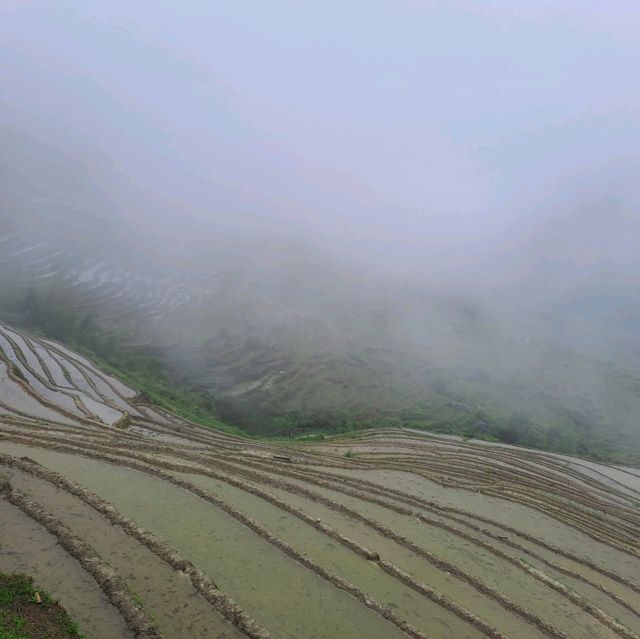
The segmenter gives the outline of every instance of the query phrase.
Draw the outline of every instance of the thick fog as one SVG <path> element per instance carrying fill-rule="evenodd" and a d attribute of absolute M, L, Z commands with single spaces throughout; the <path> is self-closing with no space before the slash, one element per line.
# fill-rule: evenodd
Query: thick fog
<path fill-rule="evenodd" d="M 404 2 L 93 2 L 32 2 L 7 0 L 0 10 L 2 124 L 63 144 L 90 148 L 106 156 L 131 182 L 171 203 L 175 215 L 235 219 L 241 216 L 353 250 L 393 268 L 406 263 L 418 269 L 427 253 L 456 266 L 480 249 L 499 249 L 505 238 L 532 232 L 550 216 L 571 214 L 604 198 L 615 198 L 629 215 L 638 210 L 637 170 L 640 159 L 640 84 L 640 12 L 634 2 Z M 615 244 L 584 246 L 595 259 L 616 256 Z"/>
<path fill-rule="evenodd" d="M 527 383 L 565 382 L 575 350 L 583 359 L 571 369 L 569 394 L 593 400 L 602 413 L 613 402 L 594 361 L 638 368 L 640 322 L 640 181 L 640 11 L 635 2 L 552 1 L 256 2 L 36 2 L 7 0 L 0 6 L 0 126 L 2 130 L 2 231 L 36 214 L 33 228 L 89 247 L 76 264 L 65 256 L 65 277 L 96 291 L 112 285 L 112 298 L 136 297 L 139 316 L 159 323 L 153 334 L 174 345 L 182 334 L 195 345 L 234 329 L 293 351 L 314 338 L 316 353 L 358 339 L 359 349 L 382 341 L 424 363 L 467 367 Z M 59 254 L 29 243 L 10 254 L 15 263 L 40 251 Z M 45 284 L 62 275 L 58 265 L 39 270 L 29 267 Z M 627 424 L 635 422 L 636 405 L 624 408 Z M 109 275 L 103 263 L 108 252 L 113 261 Z M 265 337 L 264 326 L 285 332 Z"/>

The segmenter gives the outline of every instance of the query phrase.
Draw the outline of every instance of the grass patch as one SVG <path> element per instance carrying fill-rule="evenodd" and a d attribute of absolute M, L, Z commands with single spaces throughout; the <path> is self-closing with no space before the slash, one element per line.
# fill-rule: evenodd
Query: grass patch
<path fill-rule="evenodd" d="M 57 602 L 54 602 L 48 594 L 37 588 L 31 578 L 23 575 L 11 575 L 0 573 L 0 639 L 83 639 L 77 625 Z"/>

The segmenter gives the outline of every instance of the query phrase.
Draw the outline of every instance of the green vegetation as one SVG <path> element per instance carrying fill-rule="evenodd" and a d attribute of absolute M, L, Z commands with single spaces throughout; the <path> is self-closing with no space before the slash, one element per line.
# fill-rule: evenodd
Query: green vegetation
<path fill-rule="evenodd" d="M 218 420 L 215 399 L 210 392 L 190 388 L 170 375 L 160 360 L 144 349 L 128 346 L 123 335 L 103 330 L 90 315 L 82 315 L 72 310 L 71 305 L 64 302 L 59 293 L 37 293 L 32 289 L 13 304 L 21 324 L 34 332 L 59 341 L 94 361 L 99 368 L 115 374 L 139 392 L 144 399 L 195 422 L 237 434 L 244 434 L 241 430 Z"/>
<path fill-rule="evenodd" d="M 310 440 L 377 427 L 405 427 L 475 439 L 507 443 L 629 465 L 640 465 L 640 450 L 623 445 L 625 438 L 610 427 L 603 427 L 601 415 L 591 413 L 582 405 L 568 406 L 562 402 L 534 401 L 530 411 L 517 410 L 515 399 L 512 406 L 493 400 L 494 395 L 507 399 L 519 389 L 494 389 L 466 382 L 463 377 L 433 378 L 423 399 L 400 409 L 391 408 L 385 413 L 373 408 L 369 414 L 352 414 L 347 410 L 332 407 L 306 410 L 288 410 L 279 390 L 273 390 L 257 395 L 216 397 L 193 380 L 183 377 L 168 368 L 156 350 L 128 345 L 126 335 L 103 329 L 92 316 L 78 313 L 60 291 L 30 291 L 3 300 L 3 313 L 15 323 L 50 338 L 56 339 L 90 358 L 101 368 L 118 376 L 141 393 L 144 399 L 197 423 L 245 436 L 249 433 L 277 440 Z"/>
<path fill-rule="evenodd" d="M 0 573 L 0 639 L 49 639 L 53 637 L 57 639 L 82 639 L 77 624 L 69 618 L 65 611 L 46 593 L 36 588 L 32 579 L 22 575 L 9 575 Z"/>
<path fill-rule="evenodd" d="M 237 425 L 246 431 L 262 435 L 277 436 L 289 439 L 308 439 L 311 434 L 322 435 L 333 435 L 371 427 L 375 425 L 388 425 L 385 419 L 378 424 L 375 420 L 352 417 L 346 411 L 335 409 L 318 409 L 307 412 L 286 410 L 282 408 L 276 397 L 266 401 L 260 398 L 256 399 L 245 397 L 219 397 L 216 404 L 221 419 Z"/>
<path fill-rule="evenodd" d="M 454 401 L 444 399 L 437 402 L 424 403 L 411 410 L 402 410 L 401 423 L 403 427 L 459 436 L 466 440 L 474 439 L 504 443 L 592 459 L 596 461 L 640 465 L 640 451 L 632 449 L 625 449 L 611 440 L 610 433 L 583 420 L 582 424 L 576 416 L 564 415 L 559 411 L 551 426 L 544 426 L 530 415 L 521 411 L 510 412 L 493 407 L 473 409 Z"/>

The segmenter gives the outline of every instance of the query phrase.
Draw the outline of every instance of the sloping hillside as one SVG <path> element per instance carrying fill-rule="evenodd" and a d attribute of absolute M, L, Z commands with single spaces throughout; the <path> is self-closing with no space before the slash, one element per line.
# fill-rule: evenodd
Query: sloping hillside
<path fill-rule="evenodd" d="M 371 431 L 317 443 L 277 444 L 235 437 L 189 423 L 140 401 L 135 390 L 101 371 L 75 352 L 6 327 L 2 327 L 0 395 L 0 539 L 12 542 L 0 544 L 0 571 L 27 573 L 58 598 L 88 637 L 249 637 L 370 638 L 529 638 L 632 639 L 639 636 L 640 472 L 508 446 L 431 436 L 405 429 Z"/>
<path fill-rule="evenodd" d="M 149 196 L 136 192 L 116 171 L 58 151 L 14 134 L 8 138 L 0 172 L 3 185 L 0 238 L 0 309 L 5 320 L 88 346 L 48 317 L 37 316 L 24 303 L 29 290 L 46 312 L 70 315 L 76 324 L 90 319 L 120 342 L 158 358 L 179 384 L 215 395 L 221 416 L 252 432 L 276 433 L 298 428 L 333 430 L 356 425 L 402 425 L 496 437 L 504 441 L 610 458 L 622 451 L 630 460 L 640 447 L 640 338 L 635 328 L 635 298 L 629 297 L 618 313 L 602 294 L 604 283 L 619 282 L 617 300 L 634 280 L 631 273 L 601 271 L 602 286 L 597 290 L 560 268 L 552 246 L 546 260 L 516 292 L 509 278 L 491 294 L 468 287 L 436 288 L 432 277 L 409 284 L 370 274 L 351 261 L 283 229 L 256 228 L 223 215 L 208 223 L 185 214 L 179 220 Z M 569 236 L 573 222 L 569 220 L 551 235 Z M 522 249 L 519 261 L 506 257 L 521 269 L 528 264 L 528 254 Z M 620 233 L 627 236 L 633 223 L 623 216 Z M 159 213 L 139 215 L 140 208 L 157 206 Z M 594 230 L 602 226 L 602 216 L 592 216 Z"/>

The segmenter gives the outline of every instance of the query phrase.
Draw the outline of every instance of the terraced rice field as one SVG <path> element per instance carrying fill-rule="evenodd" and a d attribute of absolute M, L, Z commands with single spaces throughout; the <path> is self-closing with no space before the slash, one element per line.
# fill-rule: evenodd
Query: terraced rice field
<path fill-rule="evenodd" d="M 298 411 L 308 414 L 320 409 L 335 408 L 357 415 L 385 414 L 413 405 L 423 391 L 424 379 L 416 380 L 406 366 L 407 354 L 396 348 L 379 348 L 380 334 L 370 334 L 360 325 L 348 327 L 342 311 L 325 311 L 336 306 L 336 294 L 343 300 L 349 317 L 369 312 L 363 307 L 353 305 L 361 286 L 353 283 L 346 291 L 334 290 L 335 274 L 297 264 L 294 274 L 288 265 L 262 255 L 260 247 L 253 247 L 250 255 L 231 255 L 227 249 L 211 251 L 208 241 L 203 245 L 188 238 L 162 235 L 159 229 L 139 229 L 124 220 L 111 224 L 79 205 L 78 211 L 64 207 L 64 223 L 40 211 L 51 211 L 52 201 L 35 202 L 30 213 L 16 214 L 0 235 L 0 284 L 8 290 L 32 288 L 40 295 L 54 294 L 79 317 L 90 316 L 99 319 L 100 326 L 117 330 L 132 345 L 152 348 L 157 355 L 201 387 L 212 389 L 218 397 L 262 403 L 265 396 L 276 401 L 281 412 Z M 323 312 L 316 292 L 331 290 Z M 1 319 L 19 322 L 15 315 L 6 314 Z M 68 227 L 78 230 L 70 238 Z M 234 242 L 222 242 L 223 248 Z"/>
<path fill-rule="evenodd" d="M 187 422 L 139 401 L 136 392 L 63 347 L 0 325 L 0 572 L 26 572 L 60 601 L 88 637 L 241 638 L 379 639 L 408 637 L 437 639 L 516 638 L 637 639 L 640 635 L 640 470 L 607 466 L 563 456 L 401 430 L 371 431 L 319 443 L 276 444 L 234 437 Z"/>

